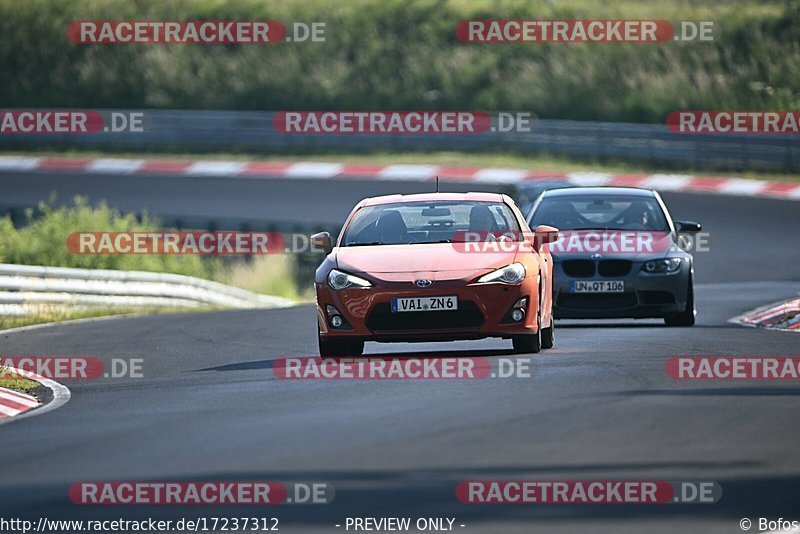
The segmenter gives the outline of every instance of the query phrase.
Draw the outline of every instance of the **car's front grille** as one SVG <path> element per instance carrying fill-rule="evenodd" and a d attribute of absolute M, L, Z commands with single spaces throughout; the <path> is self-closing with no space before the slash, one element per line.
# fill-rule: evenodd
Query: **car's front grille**
<path fill-rule="evenodd" d="M 562 268 L 567 276 L 575 278 L 588 278 L 596 275 L 596 273 L 603 277 L 619 277 L 627 275 L 630 272 L 632 263 L 630 260 L 623 260 L 611 259 L 598 261 L 581 259 L 562 260 Z"/>
<path fill-rule="evenodd" d="M 445 329 L 476 328 L 483 324 L 485 318 L 473 301 L 459 301 L 458 310 L 448 311 L 392 313 L 389 303 L 378 303 L 369 314 L 366 323 L 367 328 L 374 332 L 381 332 L 411 330 L 432 330 Z"/>
<path fill-rule="evenodd" d="M 615 260 L 599 260 L 598 270 L 599 276 L 610 277 L 618 277 L 627 275 L 630 271 L 631 267 L 631 260 Z"/>
<path fill-rule="evenodd" d="M 636 306 L 637 300 L 635 293 L 605 294 L 580 294 L 560 293 L 557 300 L 557 306 L 563 308 L 595 310 L 602 309 L 608 309 L 627 308 Z"/>
<path fill-rule="evenodd" d="M 571 277 L 582 278 L 586 278 L 594 276 L 595 272 L 595 262 L 591 260 L 585 260 L 577 259 L 575 260 L 564 260 L 562 263 L 562 268 L 567 275 Z"/>

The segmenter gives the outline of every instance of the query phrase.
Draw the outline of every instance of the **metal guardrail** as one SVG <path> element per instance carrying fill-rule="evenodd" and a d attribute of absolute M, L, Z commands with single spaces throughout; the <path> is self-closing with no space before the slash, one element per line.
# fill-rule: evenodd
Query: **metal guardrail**
<path fill-rule="evenodd" d="M 83 269 L 5 264 L 0 264 L 0 315 L 24 315 L 43 308 L 69 307 L 73 308 L 114 307 L 136 308 L 145 307 L 184 307 L 215 306 L 230 308 L 272 308 L 292 306 L 292 301 L 275 296 L 261 295 L 215 282 L 177 274 L 97 269 Z"/>
<path fill-rule="evenodd" d="M 800 171 L 800 135 L 676 134 L 669 131 L 666 125 L 552 120 L 537 120 L 531 132 L 504 133 L 499 131 L 474 134 L 429 134 L 425 135 L 365 134 L 284 134 L 272 127 L 273 112 L 200 111 L 176 110 L 119 110 L 145 113 L 145 132 L 74 134 L 0 134 L 0 149 L 20 149 L 62 147 L 98 150 L 137 151 L 239 151 L 273 153 L 345 151 L 355 153 L 384 150 L 401 151 L 508 149 L 595 159 L 626 159 L 667 166 L 728 170 L 766 170 L 788 172 Z"/>

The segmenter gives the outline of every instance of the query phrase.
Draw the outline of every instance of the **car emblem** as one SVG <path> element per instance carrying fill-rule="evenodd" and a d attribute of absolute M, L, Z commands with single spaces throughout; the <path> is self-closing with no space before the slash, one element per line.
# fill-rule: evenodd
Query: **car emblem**
<path fill-rule="evenodd" d="M 431 280 L 427 279 L 419 279 L 414 282 L 417 286 L 422 288 L 431 286 L 433 282 Z"/>

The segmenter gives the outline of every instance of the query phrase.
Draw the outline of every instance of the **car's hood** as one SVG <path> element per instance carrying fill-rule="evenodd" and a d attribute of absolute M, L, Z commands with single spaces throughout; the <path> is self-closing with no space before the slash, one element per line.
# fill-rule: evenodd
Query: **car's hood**
<path fill-rule="evenodd" d="M 643 261 L 657 257 L 663 257 L 670 252 L 680 250 L 676 245 L 671 234 L 666 232 L 642 232 L 620 231 L 583 230 L 560 232 L 557 241 L 546 246 L 556 262 L 571 259 L 625 259 L 633 261 Z"/>
<path fill-rule="evenodd" d="M 354 273 L 369 273 L 373 274 L 404 273 L 424 274 L 433 279 L 449 278 L 448 273 L 456 274 L 460 277 L 467 273 L 481 274 L 514 262 L 517 251 L 466 252 L 462 244 L 437 243 L 432 244 L 362 246 L 358 247 L 341 247 L 336 249 L 336 260 L 339 269 Z"/>
<path fill-rule="evenodd" d="M 662 258 L 668 255 L 665 251 L 658 253 L 628 253 L 624 254 L 618 253 L 599 253 L 563 254 L 553 253 L 552 255 L 554 262 L 558 263 L 569 260 L 627 260 L 633 262 L 644 262 L 655 259 Z"/>

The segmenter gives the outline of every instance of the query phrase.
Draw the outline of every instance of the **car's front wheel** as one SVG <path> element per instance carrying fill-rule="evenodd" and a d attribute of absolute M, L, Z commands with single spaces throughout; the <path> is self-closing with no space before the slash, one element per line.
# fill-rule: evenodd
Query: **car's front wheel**
<path fill-rule="evenodd" d="M 512 341 L 514 352 L 519 354 L 522 353 L 536 353 L 540 352 L 542 345 L 541 312 L 537 313 L 537 332 L 534 334 L 528 334 L 512 336 Z"/>
<path fill-rule="evenodd" d="M 338 340 L 334 341 L 324 340 L 319 335 L 318 339 L 320 356 L 324 358 L 331 357 L 357 357 L 362 356 L 364 348 L 364 341 L 354 341 Z"/>
<path fill-rule="evenodd" d="M 664 318 L 666 326 L 684 327 L 693 326 L 695 322 L 696 311 L 694 301 L 694 291 L 692 278 L 690 277 L 688 284 L 687 290 L 686 305 L 684 311 L 674 314 L 670 314 Z"/>
<path fill-rule="evenodd" d="M 551 324 L 549 327 L 542 330 L 541 345 L 542 349 L 549 349 L 553 348 L 554 344 L 555 336 L 555 322 L 553 317 L 551 315 Z"/>

